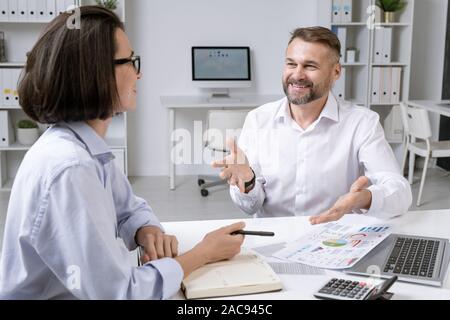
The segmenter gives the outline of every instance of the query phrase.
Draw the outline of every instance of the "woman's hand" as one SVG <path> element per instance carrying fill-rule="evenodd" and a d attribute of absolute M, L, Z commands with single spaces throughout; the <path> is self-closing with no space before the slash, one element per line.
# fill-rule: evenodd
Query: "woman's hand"
<path fill-rule="evenodd" d="M 244 235 L 232 235 L 231 233 L 238 230 L 242 230 L 245 226 L 245 222 L 240 222 L 230 225 L 226 226 L 211 232 L 207 234 L 201 242 L 196 245 L 195 249 L 201 251 L 204 256 L 205 256 L 207 263 L 210 263 L 223 260 L 232 258 L 239 253 L 242 244 L 244 240 Z"/>
<path fill-rule="evenodd" d="M 245 226 L 244 221 L 226 226 L 211 232 L 206 235 L 203 240 L 192 249 L 176 258 L 176 259 L 180 264 L 184 272 L 184 277 L 188 276 L 191 273 L 198 268 L 206 264 L 231 258 L 239 253 L 244 240 L 244 236 L 239 234 L 237 235 L 231 235 L 235 231 L 242 230 Z"/>
<path fill-rule="evenodd" d="M 144 248 L 144 253 L 141 257 L 141 263 L 145 263 L 149 261 L 156 260 L 161 258 L 168 257 L 172 258 L 178 255 L 178 242 L 175 236 L 169 235 L 164 234 L 161 229 L 155 226 L 146 226 L 139 229 L 136 234 L 137 244 Z"/>

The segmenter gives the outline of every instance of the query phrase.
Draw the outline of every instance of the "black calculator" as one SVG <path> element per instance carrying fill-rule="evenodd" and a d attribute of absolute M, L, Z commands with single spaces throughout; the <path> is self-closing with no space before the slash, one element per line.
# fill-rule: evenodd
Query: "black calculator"
<path fill-rule="evenodd" d="M 361 281 L 356 281 L 334 278 L 329 281 L 319 290 L 314 295 L 315 297 L 324 299 L 347 300 L 374 300 L 381 299 L 386 300 L 391 298 L 393 294 L 388 292 L 387 291 L 397 279 L 397 275 L 384 281 L 377 285 Z"/>

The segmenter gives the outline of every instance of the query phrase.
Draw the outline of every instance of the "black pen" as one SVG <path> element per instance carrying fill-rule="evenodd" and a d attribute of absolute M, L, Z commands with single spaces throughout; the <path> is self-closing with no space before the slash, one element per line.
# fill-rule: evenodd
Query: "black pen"
<path fill-rule="evenodd" d="M 239 234 L 248 235 L 268 236 L 273 236 L 275 235 L 274 232 L 260 231 L 253 231 L 243 230 L 239 230 L 231 233 L 233 235 Z"/>

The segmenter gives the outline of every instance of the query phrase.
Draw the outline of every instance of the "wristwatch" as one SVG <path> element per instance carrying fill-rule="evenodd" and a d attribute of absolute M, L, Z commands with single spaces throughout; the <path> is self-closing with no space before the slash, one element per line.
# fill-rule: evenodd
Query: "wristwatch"
<path fill-rule="evenodd" d="M 251 169 L 253 174 L 253 178 L 249 181 L 245 182 L 244 185 L 246 191 L 247 193 L 247 190 L 251 187 L 253 187 L 255 183 L 256 177 L 255 173 L 251 167 L 249 168 Z"/>

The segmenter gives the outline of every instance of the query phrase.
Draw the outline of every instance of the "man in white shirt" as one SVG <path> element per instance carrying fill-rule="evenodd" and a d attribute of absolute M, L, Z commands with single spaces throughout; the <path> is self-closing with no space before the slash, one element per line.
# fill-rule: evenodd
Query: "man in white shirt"
<path fill-rule="evenodd" d="M 234 141 L 228 141 L 232 153 L 223 160 L 214 162 L 213 166 L 222 168 L 221 177 L 228 180 L 232 199 L 244 212 L 262 217 L 311 215 L 310 222 L 314 224 L 337 220 L 347 213 L 353 212 L 387 218 L 406 213 L 412 201 L 411 189 L 406 179 L 400 174 L 400 170 L 391 148 L 385 138 L 377 113 L 350 103 L 337 101 L 330 91 L 341 72 L 339 39 L 330 30 L 322 27 L 298 28 L 293 32 L 287 48 L 282 80 L 286 98 L 262 106 L 250 112 L 247 117 L 239 139 L 239 148 Z"/>

